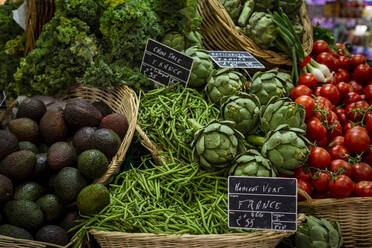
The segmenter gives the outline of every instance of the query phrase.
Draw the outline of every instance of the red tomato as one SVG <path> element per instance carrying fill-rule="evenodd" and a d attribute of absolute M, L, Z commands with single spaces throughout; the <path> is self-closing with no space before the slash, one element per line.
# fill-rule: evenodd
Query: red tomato
<path fill-rule="evenodd" d="M 351 61 L 348 57 L 344 56 L 340 56 L 338 59 L 339 63 L 339 67 L 345 69 L 345 70 L 349 70 L 351 66 Z"/>
<path fill-rule="evenodd" d="M 345 146 L 343 145 L 335 145 L 330 148 L 329 151 L 328 151 L 331 157 L 331 160 L 341 159 L 343 160 L 347 160 L 346 155 L 350 154 L 349 153 L 349 152 Z"/>
<path fill-rule="evenodd" d="M 364 181 L 371 181 L 372 179 L 372 167 L 368 164 L 364 162 L 360 162 L 355 164 L 352 166 L 352 177 L 351 177 L 355 182 Z"/>
<path fill-rule="evenodd" d="M 331 195 L 329 191 L 325 192 L 313 192 L 312 195 L 311 195 L 313 199 L 324 199 L 331 198 Z"/>
<path fill-rule="evenodd" d="M 301 189 L 306 192 L 306 193 L 310 195 L 311 193 L 311 187 L 308 181 L 305 181 L 301 179 L 298 179 L 297 181 L 297 185 L 299 189 Z M 305 198 L 299 194 L 298 195 L 298 201 L 302 201 L 306 199 Z"/>
<path fill-rule="evenodd" d="M 354 80 L 350 80 L 352 81 L 349 81 L 349 84 L 353 87 L 354 91 L 352 92 L 355 92 L 359 94 L 362 94 L 363 90 L 363 86 Z"/>
<path fill-rule="evenodd" d="M 311 97 L 312 95 L 312 90 L 308 87 L 304 85 L 299 85 L 295 87 L 291 94 L 291 98 L 294 100 L 300 96 L 304 96 L 303 95 Z"/>
<path fill-rule="evenodd" d="M 307 123 L 306 136 L 307 137 L 312 140 L 317 140 L 319 141 L 325 138 L 326 138 L 327 132 L 326 128 L 323 125 L 320 121 L 320 120 L 315 117 L 311 117 L 308 121 Z"/>
<path fill-rule="evenodd" d="M 360 83 L 367 83 L 371 78 L 371 69 L 369 65 L 367 64 L 359 64 L 354 70 L 353 75 L 353 79 Z"/>
<path fill-rule="evenodd" d="M 360 121 L 363 117 L 365 113 L 368 109 L 369 108 L 369 104 L 367 102 L 363 101 L 357 101 L 359 102 L 355 102 L 348 105 L 347 106 L 345 109 L 346 116 L 348 120 L 353 121 Z"/>
<path fill-rule="evenodd" d="M 340 159 L 338 159 L 332 161 L 329 170 L 330 168 L 330 171 L 341 175 L 345 175 L 349 177 L 352 175 L 352 168 L 349 163 L 344 160 Z"/>
<path fill-rule="evenodd" d="M 351 195 L 354 189 L 355 185 L 355 184 L 349 177 L 344 175 L 340 175 L 339 177 L 338 175 L 336 180 L 331 180 L 329 184 L 329 189 L 331 193 L 332 196 L 338 198 L 345 198 Z"/>
<path fill-rule="evenodd" d="M 353 56 L 352 54 L 351 63 L 351 64 L 354 69 L 357 65 L 366 63 L 366 59 L 365 56 L 364 56 L 360 54 L 354 54 Z"/>
<path fill-rule="evenodd" d="M 323 40 L 317 40 L 319 41 L 315 41 L 313 45 L 313 51 L 317 54 L 319 54 L 323 52 L 330 52 L 330 50 L 329 46 L 327 42 Z"/>
<path fill-rule="evenodd" d="M 309 96 L 304 95 L 297 98 L 296 97 L 295 103 L 299 104 L 305 107 L 306 113 L 306 118 L 308 118 L 312 116 L 313 111 L 315 104 L 313 98 L 312 98 Z"/>
<path fill-rule="evenodd" d="M 341 123 L 338 121 L 334 122 L 333 121 L 331 125 L 330 123 L 330 127 L 327 132 L 327 137 L 330 141 L 331 140 L 334 138 L 343 134 L 343 129 Z"/>
<path fill-rule="evenodd" d="M 316 96 L 320 96 L 320 93 L 321 87 L 319 87 L 321 86 L 317 87 L 313 90 L 313 94 Z"/>
<path fill-rule="evenodd" d="M 334 77 L 337 83 L 342 82 L 349 82 L 350 78 L 350 75 L 348 71 L 344 69 L 340 68 L 334 75 Z"/>
<path fill-rule="evenodd" d="M 372 136 L 372 118 L 371 114 L 367 114 L 367 115 L 364 121 L 365 126 L 370 136 Z"/>
<path fill-rule="evenodd" d="M 321 169 L 325 169 L 330 165 L 331 161 L 331 157 L 329 153 L 324 148 L 320 147 L 313 147 L 310 152 L 308 160 L 309 165 L 316 168 Z"/>
<path fill-rule="evenodd" d="M 321 96 L 326 98 L 330 100 L 332 104 L 336 105 L 339 103 L 340 99 L 340 93 L 335 85 L 329 84 L 325 84 L 321 87 L 320 94 Z"/>
<path fill-rule="evenodd" d="M 331 179 L 331 177 L 329 173 L 325 172 L 316 172 L 313 176 L 311 183 L 315 190 L 319 192 L 327 192 L 329 188 L 329 183 Z"/>
<path fill-rule="evenodd" d="M 345 97 L 343 102 L 348 105 L 349 104 L 356 102 L 363 100 L 362 99 L 360 95 L 354 92 L 349 92 L 346 97 Z"/>
<path fill-rule="evenodd" d="M 369 148 L 368 151 L 363 154 L 363 162 L 367 163 L 368 164 L 372 164 L 372 148 Z"/>
<path fill-rule="evenodd" d="M 314 100 L 316 106 L 319 106 L 320 109 L 325 110 L 331 110 L 334 106 L 330 100 L 322 96 L 317 96 Z"/>
<path fill-rule="evenodd" d="M 300 85 L 304 85 L 310 87 L 308 88 L 316 87 L 318 83 L 317 79 L 316 78 L 313 74 L 309 73 L 305 73 L 300 76 L 298 84 Z"/>
<path fill-rule="evenodd" d="M 355 196 L 360 197 L 372 197 L 372 182 L 370 181 L 359 181 L 355 186 L 354 192 L 353 192 Z"/>
<path fill-rule="evenodd" d="M 337 60 L 333 55 L 332 53 L 327 52 L 323 52 L 318 55 L 317 55 L 315 59 L 318 63 L 326 65 L 329 69 L 335 71 L 337 69 L 336 66 L 336 60 Z"/>
<path fill-rule="evenodd" d="M 330 148 L 331 147 L 338 145 L 342 145 L 343 147 L 344 143 L 344 137 L 342 136 L 338 136 L 336 137 L 335 137 L 331 140 L 329 146 L 330 144 Z"/>
<path fill-rule="evenodd" d="M 342 98 L 346 97 L 349 92 L 353 92 L 354 90 L 352 86 L 351 85 L 344 82 L 339 82 L 336 86 L 340 94 L 341 98 Z"/>
<path fill-rule="evenodd" d="M 366 100 L 366 98 L 364 94 L 360 95 L 360 96 L 362 100 Z"/>
<path fill-rule="evenodd" d="M 368 81 L 367 84 L 367 85 L 371 85 L 372 83 L 372 79 Z"/>
<path fill-rule="evenodd" d="M 344 136 L 345 140 L 345 145 L 348 150 L 351 154 L 359 154 L 363 152 L 366 152 L 369 148 L 370 142 L 370 138 L 368 134 L 368 131 L 364 128 L 355 126 L 347 130 Z"/>
<path fill-rule="evenodd" d="M 346 114 L 344 109 L 342 108 L 338 108 L 336 109 L 336 113 L 338 120 L 342 123 L 340 124 L 345 125 L 347 122 Z"/>
<path fill-rule="evenodd" d="M 320 147 L 327 148 L 328 144 L 328 140 L 326 136 L 325 138 L 324 138 L 321 140 L 317 141 L 317 146 Z"/>
<path fill-rule="evenodd" d="M 365 96 L 366 100 L 371 100 L 372 98 L 372 85 L 368 85 L 363 88 L 363 93 Z"/>
<path fill-rule="evenodd" d="M 296 169 L 295 173 L 295 177 L 298 179 L 301 179 L 305 181 L 310 182 L 311 178 L 311 173 L 310 168 L 305 166 L 301 166 L 301 167 Z"/>

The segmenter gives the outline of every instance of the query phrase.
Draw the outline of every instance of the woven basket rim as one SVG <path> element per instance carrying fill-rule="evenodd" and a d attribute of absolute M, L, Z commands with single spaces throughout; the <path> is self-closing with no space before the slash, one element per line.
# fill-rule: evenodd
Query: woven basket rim
<path fill-rule="evenodd" d="M 63 246 L 58 245 L 50 243 L 43 242 L 34 240 L 20 239 L 7 236 L 1 235 L 0 233 L 0 243 L 1 241 L 1 240 L 5 240 L 17 242 L 21 242 L 26 244 L 29 245 L 39 245 L 36 247 L 42 247 L 40 246 L 55 248 L 67 248 L 73 245 L 73 241 L 70 241 L 67 245 Z"/>

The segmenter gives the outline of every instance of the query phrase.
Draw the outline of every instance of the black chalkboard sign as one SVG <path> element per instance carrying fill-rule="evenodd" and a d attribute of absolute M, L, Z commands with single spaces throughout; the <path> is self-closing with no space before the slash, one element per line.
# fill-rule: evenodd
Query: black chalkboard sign
<path fill-rule="evenodd" d="M 255 177 L 242 177 L 230 176 L 228 179 L 228 220 L 229 228 L 253 229 L 260 230 L 266 230 L 289 231 L 295 232 L 297 228 L 297 179 L 293 178 L 277 178 Z"/>
<path fill-rule="evenodd" d="M 141 73 L 145 74 L 149 79 L 159 84 L 169 86 L 176 83 L 181 82 L 186 88 L 189 78 L 193 63 L 193 59 L 163 44 L 151 39 L 148 39 L 145 51 L 142 62 L 141 69 Z"/>
<path fill-rule="evenodd" d="M 253 56 L 248 52 L 225 51 L 209 51 L 209 54 L 212 59 L 219 67 L 226 68 L 246 68 L 251 69 L 255 68 L 259 69 L 263 69 L 266 67 L 261 63 Z"/>
<path fill-rule="evenodd" d="M 6 109 L 6 95 L 4 91 L 3 90 L 0 94 L 0 109 Z"/>

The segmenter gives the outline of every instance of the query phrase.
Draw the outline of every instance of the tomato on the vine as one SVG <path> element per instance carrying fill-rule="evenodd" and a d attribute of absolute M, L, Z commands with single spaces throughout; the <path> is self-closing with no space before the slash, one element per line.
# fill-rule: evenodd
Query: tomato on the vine
<path fill-rule="evenodd" d="M 358 197 L 372 197 L 372 181 L 359 181 L 355 186 L 355 188 L 353 194 L 354 195 Z"/>
<path fill-rule="evenodd" d="M 326 65 L 328 68 L 334 71 L 337 70 L 336 60 L 337 60 L 333 55 L 332 53 L 328 52 L 323 52 L 319 54 L 318 54 L 315 59 L 318 63 Z"/>
<path fill-rule="evenodd" d="M 340 124 L 345 125 L 347 123 L 346 112 L 345 114 L 345 109 L 341 108 L 337 108 L 336 111 L 336 113 L 338 120 L 342 123 Z"/>
<path fill-rule="evenodd" d="M 368 113 L 365 118 L 364 123 L 367 130 L 370 136 L 372 136 L 372 114 Z"/>
<path fill-rule="evenodd" d="M 341 98 L 345 98 L 349 92 L 353 92 L 354 90 L 352 86 L 351 85 L 344 82 L 339 82 L 336 86 L 340 94 Z"/>
<path fill-rule="evenodd" d="M 363 90 L 363 86 L 354 80 L 350 80 L 352 81 L 349 81 L 349 83 L 353 88 L 354 89 L 353 92 L 360 94 L 362 94 Z"/>
<path fill-rule="evenodd" d="M 295 87 L 291 94 L 291 98 L 294 100 L 301 96 L 307 96 L 311 97 L 312 95 L 312 90 L 308 87 L 304 85 L 299 85 Z"/>
<path fill-rule="evenodd" d="M 367 102 L 363 101 L 360 101 L 349 104 L 345 109 L 346 115 L 346 116 L 349 121 L 355 121 L 353 122 L 359 121 L 362 119 L 365 113 L 368 109 L 369 108 L 369 104 Z"/>
<path fill-rule="evenodd" d="M 366 83 L 370 80 L 371 76 L 371 69 L 369 65 L 367 64 L 359 64 L 354 70 L 353 75 L 353 79 L 360 83 Z"/>
<path fill-rule="evenodd" d="M 350 78 L 350 75 L 348 71 L 342 68 L 340 68 L 336 71 L 338 72 L 335 72 L 334 77 L 337 83 L 342 82 L 349 82 Z"/>
<path fill-rule="evenodd" d="M 321 86 L 316 87 L 313 91 L 313 94 L 316 96 L 320 96 L 320 94 Z"/>
<path fill-rule="evenodd" d="M 368 150 L 369 148 L 370 142 L 370 138 L 368 132 L 365 128 L 359 126 L 355 126 L 347 130 L 344 136 L 345 140 L 345 145 L 348 150 L 351 154 L 359 154 Z"/>
<path fill-rule="evenodd" d="M 347 155 L 349 155 L 349 152 L 347 148 L 343 145 L 335 145 L 330 148 L 329 151 L 328 151 L 331 157 L 331 160 L 341 159 L 346 160 Z"/>
<path fill-rule="evenodd" d="M 305 166 L 300 166 L 302 167 L 297 168 L 295 172 L 295 176 L 297 179 L 301 179 L 305 181 L 310 182 L 311 178 L 311 172 L 309 167 Z"/>
<path fill-rule="evenodd" d="M 357 65 L 366 63 L 366 59 L 364 55 L 358 54 L 353 54 L 351 60 L 351 64 L 354 69 Z"/>
<path fill-rule="evenodd" d="M 364 162 L 360 162 L 355 164 L 352 166 L 352 177 L 351 177 L 355 182 L 364 181 L 372 181 L 372 167 L 368 164 Z"/>
<path fill-rule="evenodd" d="M 318 96 L 314 98 L 315 105 L 321 109 L 324 110 L 329 110 L 333 109 L 334 106 L 330 100 L 322 96 Z"/>
<path fill-rule="evenodd" d="M 331 162 L 331 157 L 327 150 L 321 147 L 313 147 L 310 151 L 309 157 L 308 160 L 309 165 L 312 167 L 320 169 L 327 169 Z"/>
<path fill-rule="evenodd" d="M 340 159 L 336 159 L 331 162 L 329 169 L 330 171 L 341 175 L 345 175 L 350 177 L 352 174 L 352 168 L 348 162 L 344 160 Z"/>
<path fill-rule="evenodd" d="M 371 165 L 372 163 L 372 148 L 370 147 L 363 155 L 363 162 L 364 162 Z"/>
<path fill-rule="evenodd" d="M 355 184 L 348 176 L 343 175 L 339 175 L 335 180 L 331 180 L 329 184 L 329 189 L 331 193 L 332 196 L 336 198 L 345 198 L 350 196 L 354 190 Z"/>
<path fill-rule="evenodd" d="M 362 100 L 361 96 L 357 93 L 353 92 L 349 92 L 344 99 L 344 101 L 343 102 L 348 105 L 349 104 L 360 101 Z"/>
<path fill-rule="evenodd" d="M 365 96 L 366 100 L 368 100 L 372 99 L 372 85 L 368 85 L 363 88 L 363 93 Z"/>
<path fill-rule="evenodd" d="M 328 142 L 328 141 L 327 137 L 324 137 L 323 139 L 315 141 L 318 143 L 316 143 L 318 147 L 327 148 Z"/>
<path fill-rule="evenodd" d="M 308 88 L 316 87 L 318 83 L 317 79 L 316 78 L 313 74 L 309 73 L 304 73 L 306 74 L 302 74 L 299 79 L 298 85 L 304 85 L 310 87 Z"/>
<path fill-rule="evenodd" d="M 299 104 L 303 106 L 304 106 L 306 113 L 306 118 L 308 118 L 312 116 L 315 105 L 313 98 L 309 97 L 311 96 L 306 96 L 304 95 L 302 96 L 298 96 L 300 97 L 296 98 L 295 103 Z"/>
<path fill-rule="evenodd" d="M 334 137 L 330 142 L 329 146 L 332 147 L 338 145 L 344 145 L 344 137 L 342 136 L 336 136 L 338 137 Z"/>
<path fill-rule="evenodd" d="M 324 172 L 323 171 L 314 173 L 312 179 L 311 184 L 317 192 L 324 192 L 328 191 L 331 178 L 330 174 L 328 172 Z"/>
<path fill-rule="evenodd" d="M 345 69 L 345 70 L 349 70 L 351 66 L 351 61 L 348 57 L 344 56 L 340 56 L 338 59 L 339 63 L 339 67 Z"/>
<path fill-rule="evenodd" d="M 311 187 L 309 182 L 301 179 L 298 179 L 297 181 L 297 185 L 299 189 L 301 189 L 307 193 L 309 196 L 311 193 Z M 302 196 L 303 195 L 298 194 L 298 201 L 302 201 L 306 199 Z"/>
<path fill-rule="evenodd" d="M 329 46 L 327 42 L 323 40 L 318 40 L 314 42 L 313 47 L 313 51 L 317 54 L 319 54 L 323 52 L 330 52 L 330 50 Z"/>
<path fill-rule="evenodd" d="M 318 140 L 318 141 L 323 139 L 326 138 L 327 134 L 327 130 L 326 129 L 318 118 L 314 117 L 311 117 L 307 122 L 306 137 L 307 137 L 312 140 Z"/>
<path fill-rule="evenodd" d="M 326 199 L 331 198 L 331 194 L 328 190 L 327 192 L 313 192 L 311 196 L 312 196 L 313 199 Z"/>
<path fill-rule="evenodd" d="M 337 105 L 339 103 L 340 99 L 340 93 L 335 85 L 331 84 L 325 84 L 321 87 L 320 94 L 321 96 L 326 98 L 331 101 L 331 102 L 333 105 Z"/>
<path fill-rule="evenodd" d="M 338 121 L 336 121 L 331 123 L 329 128 L 327 132 L 327 136 L 330 141 L 332 139 L 343 134 L 343 129 L 341 123 Z"/>

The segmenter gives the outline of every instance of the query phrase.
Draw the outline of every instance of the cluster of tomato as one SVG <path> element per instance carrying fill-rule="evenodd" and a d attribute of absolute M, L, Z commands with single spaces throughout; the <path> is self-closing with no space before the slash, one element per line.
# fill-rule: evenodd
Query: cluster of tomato
<path fill-rule="evenodd" d="M 333 79 L 329 82 L 322 84 L 318 83 L 314 75 L 308 73 L 301 75 L 297 87 L 293 90 L 291 97 L 295 102 L 304 106 L 306 110 L 307 138 L 312 142 L 309 158 L 306 164 L 295 172 L 299 187 L 315 198 L 343 198 L 351 196 L 357 196 L 361 197 L 372 196 L 372 150 L 370 146 L 372 134 L 372 68 L 367 64 L 364 55 L 357 55 L 345 56 L 342 44 L 337 52 L 331 51 L 326 41 L 315 41 L 314 46 L 314 57 L 317 62 L 328 66 L 333 74 Z"/>

